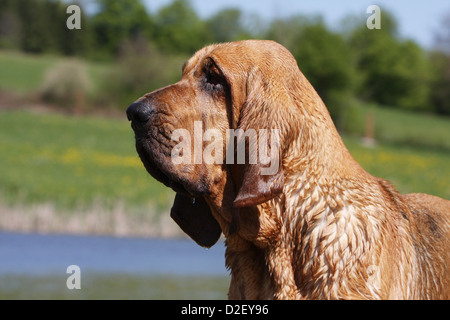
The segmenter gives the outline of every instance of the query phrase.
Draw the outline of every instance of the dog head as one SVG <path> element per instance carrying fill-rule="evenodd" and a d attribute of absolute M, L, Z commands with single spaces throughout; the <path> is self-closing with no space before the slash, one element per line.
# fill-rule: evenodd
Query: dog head
<path fill-rule="evenodd" d="M 198 52 L 183 65 L 181 81 L 145 95 L 128 107 L 127 116 L 135 133 L 136 149 L 147 171 L 156 179 L 177 192 L 171 215 L 184 231 L 202 246 L 209 247 L 217 241 L 222 230 L 226 235 L 236 232 L 243 225 L 240 220 L 251 219 L 244 212 L 253 210 L 256 206 L 273 198 L 282 192 L 285 179 L 282 160 L 293 137 L 297 136 L 299 127 L 291 125 L 298 114 L 297 102 L 291 93 L 298 91 L 300 72 L 293 56 L 283 46 L 271 41 L 251 40 L 207 46 Z"/>

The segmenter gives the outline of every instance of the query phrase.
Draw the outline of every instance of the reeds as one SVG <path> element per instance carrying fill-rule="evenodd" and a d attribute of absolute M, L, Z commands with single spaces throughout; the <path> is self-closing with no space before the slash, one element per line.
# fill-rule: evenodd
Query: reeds
<path fill-rule="evenodd" d="M 62 211 L 50 203 L 46 203 L 27 205 L 18 204 L 11 206 L 0 204 L 0 230 L 4 231 L 25 232 L 23 233 L 34 232 L 46 234 L 53 233 L 76 234 L 78 235 L 87 234 L 142 237 L 179 237 L 184 236 L 182 232 L 172 220 L 168 212 L 165 212 L 159 215 L 152 214 L 153 209 L 150 208 L 146 209 L 141 208 L 127 209 L 123 203 L 119 202 L 112 209 L 108 209 L 100 203 L 94 204 L 89 208 L 80 210 L 68 210 Z"/>

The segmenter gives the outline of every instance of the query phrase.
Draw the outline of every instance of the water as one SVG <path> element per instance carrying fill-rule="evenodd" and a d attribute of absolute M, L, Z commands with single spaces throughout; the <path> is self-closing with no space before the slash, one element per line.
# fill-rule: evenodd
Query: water
<path fill-rule="evenodd" d="M 0 233 L 0 274 L 10 273 L 35 275 L 49 274 L 57 272 L 66 272 L 67 267 L 74 264 L 79 266 L 81 270 L 109 273 L 133 273 L 187 275 L 226 275 L 224 256 L 225 246 L 220 242 L 210 249 L 204 249 L 187 239 L 166 240 L 160 239 L 122 238 L 93 236 L 47 235 L 11 233 Z"/>
<path fill-rule="evenodd" d="M 224 260 L 225 246 L 221 241 L 208 250 L 200 247 L 189 239 L 157 239 L 121 238 L 98 236 L 45 235 L 0 232 L 0 298 L 69 298 L 147 298 L 181 299 L 200 298 L 225 298 L 229 279 Z M 66 286 L 67 268 L 70 264 L 80 266 L 82 278 L 82 290 L 68 290 Z"/>

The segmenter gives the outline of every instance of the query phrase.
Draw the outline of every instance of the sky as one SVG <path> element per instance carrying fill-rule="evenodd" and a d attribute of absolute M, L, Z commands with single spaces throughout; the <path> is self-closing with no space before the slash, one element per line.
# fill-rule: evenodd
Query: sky
<path fill-rule="evenodd" d="M 384 8 L 394 14 L 398 22 L 400 37 L 416 40 L 422 47 L 429 48 L 433 46 L 435 35 L 445 14 L 450 14 L 450 0 L 444 0 L 350 0 L 189 0 L 197 12 L 202 18 L 206 18 L 225 8 L 238 8 L 248 14 L 255 13 L 267 20 L 286 17 L 297 14 L 312 15 L 321 15 L 330 28 L 338 28 L 340 21 L 349 14 L 353 14 L 367 18 L 371 15 L 365 12 L 369 5 L 376 4 L 381 8 L 381 22 Z M 173 0 L 143 0 L 148 9 L 154 13 L 162 6 L 169 4 Z"/>

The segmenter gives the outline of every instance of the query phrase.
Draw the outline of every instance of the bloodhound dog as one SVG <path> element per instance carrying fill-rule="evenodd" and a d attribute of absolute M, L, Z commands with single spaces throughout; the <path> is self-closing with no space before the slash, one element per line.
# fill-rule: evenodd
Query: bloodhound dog
<path fill-rule="evenodd" d="M 208 46 L 199 51 L 184 64 L 181 81 L 145 95 L 128 107 L 127 114 L 135 133 L 136 149 L 147 171 L 155 178 L 177 192 L 170 215 L 186 233 L 201 246 L 210 247 L 224 234 L 226 247 L 225 261 L 232 275 L 228 295 L 230 299 L 450 299 L 450 201 L 426 194 L 400 195 L 390 183 L 367 173 L 352 157 L 342 141 L 321 98 L 300 71 L 294 58 L 286 48 L 272 41 L 249 40 Z"/>

